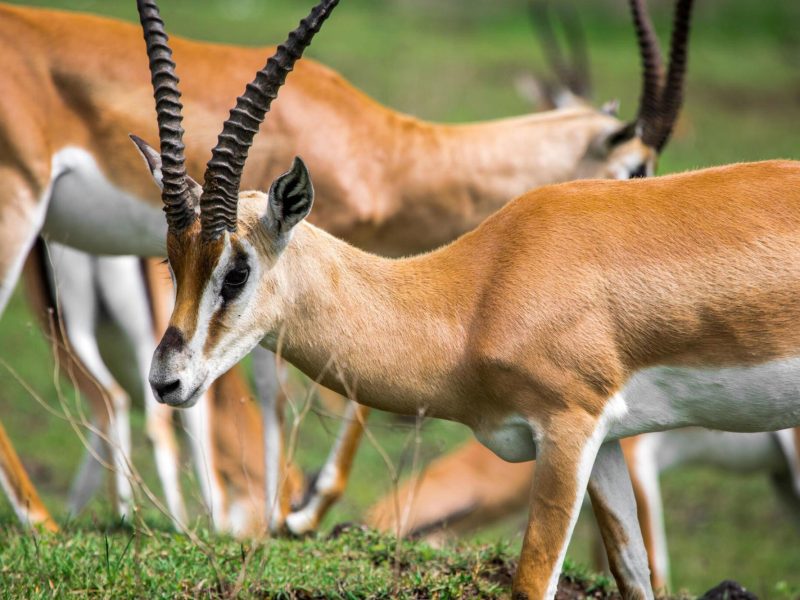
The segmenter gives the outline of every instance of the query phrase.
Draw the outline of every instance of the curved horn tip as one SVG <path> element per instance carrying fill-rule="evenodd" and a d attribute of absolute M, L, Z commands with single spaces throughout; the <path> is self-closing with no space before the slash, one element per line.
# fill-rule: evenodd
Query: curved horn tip
<path fill-rule="evenodd" d="M 238 194 L 242 174 L 250 147 L 257 132 L 286 78 L 340 0 L 320 0 L 294 30 L 290 32 L 286 40 L 245 88 L 245 92 L 239 97 L 223 127 L 206 168 L 202 197 L 200 202 L 203 227 L 210 235 L 217 236 L 222 229 L 235 230 L 237 214 Z"/>

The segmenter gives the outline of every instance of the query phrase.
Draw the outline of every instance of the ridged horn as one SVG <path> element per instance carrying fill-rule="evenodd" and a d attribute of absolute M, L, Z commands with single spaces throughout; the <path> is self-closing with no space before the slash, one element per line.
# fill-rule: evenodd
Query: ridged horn
<path fill-rule="evenodd" d="M 175 64 L 172 58 L 172 51 L 168 44 L 168 37 L 155 0 L 136 0 L 146 45 L 156 106 L 162 164 L 162 178 L 163 184 L 162 195 L 168 228 L 174 231 L 180 231 L 191 225 L 195 218 L 185 165 L 185 148 L 183 143 L 182 108 L 178 86 L 179 80 L 175 72 Z"/>
<path fill-rule="evenodd" d="M 541 44 L 545 58 L 559 82 L 575 95 L 585 98 L 591 97 L 591 81 L 588 54 L 585 35 L 577 13 L 572 6 L 558 5 L 558 16 L 565 35 L 570 56 L 569 63 L 565 57 L 553 27 L 553 8 L 548 0 L 530 0 L 528 4 L 530 21 Z"/>
<path fill-rule="evenodd" d="M 655 138 L 653 146 L 660 152 L 668 141 L 673 129 L 683 102 L 683 93 L 688 55 L 688 46 L 693 0 L 678 0 L 675 13 L 671 40 L 669 64 L 666 80 L 661 97 L 658 134 Z"/>
<path fill-rule="evenodd" d="M 203 191 L 200 202 L 202 230 L 206 239 L 215 239 L 226 230 L 231 232 L 236 230 L 238 195 L 242 173 L 252 141 L 286 77 L 329 15 L 340 0 L 321 0 L 310 13 L 277 49 L 237 101 L 222 129 L 205 172 Z"/>
<path fill-rule="evenodd" d="M 642 139 L 646 144 L 654 146 L 658 137 L 661 95 L 663 75 L 663 66 L 658 39 L 649 16 L 646 5 L 646 0 L 629 0 L 642 63 L 643 81 L 637 120 L 642 128 Z"/>

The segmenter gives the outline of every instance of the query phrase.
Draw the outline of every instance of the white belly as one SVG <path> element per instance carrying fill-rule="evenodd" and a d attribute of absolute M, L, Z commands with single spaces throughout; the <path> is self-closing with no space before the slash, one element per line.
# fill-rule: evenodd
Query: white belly
<path fill-rule="evenodd" d="M 658 431 L 693 425 L 726 431 L 743 432 L 773 431 L 800 425 L 800 358 L 790 358 L 749 367 L 709 368 L 653 367 L 635 374 L 620 394 L 625 402 L 628 411 L 613 423 L 608 438 L 614 439 L 651 431 Z"/>
<path fill-rule="evenodd" d="M 54 180 L 51 197 L 42 232 L 50 239 L 93 254 L 106 254 L 148 256 L 165 256 L 166 223 L 163 212 L 159 209 L 114 186 L 102 173 L 92 155 L 82 149 L 73 147 L 61 150 L 53 157 L 53 174 Z"/>
<path fill-rule="evenodd" d="M 651 446 L 643 449 L 653 454 L 660 472 L 675 466 L 692 465 L 708 466 L 728 471 L 744 473 L 771 472 L 779 472 L 786 469 L 786 461 L 777 438 L 773 433 L 763 432 L 751 432 L 747 433 L 720 431 L 714 431 L 702 428 L 687 428 L 654 433 L 642 439 L 639 443 Z"/>

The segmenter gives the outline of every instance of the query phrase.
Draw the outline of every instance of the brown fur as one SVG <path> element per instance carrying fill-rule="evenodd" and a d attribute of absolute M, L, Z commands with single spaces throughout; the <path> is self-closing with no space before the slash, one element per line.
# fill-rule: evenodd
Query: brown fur
<path fill-rule="evenodd" d="M 461 535 L 527 507 L 534 466 L 533 462 L 513 463 L 502 460 L 490 450 L 475 440 L 470 440 L 456 450 L 439 458 L 426 467 L 419 475 L 408 480 L 395 491 L 390 492 L 369 509 L 365 520 L 370 526 L 402 536 L 444 526 L 444 531 L 434 533 L 434 540 L 449 535 Z"/>
<path fill-rule="evenodd" d="M 266 513 L 263 421 L 259 410 L 245 381 L 242 369 L 237 366 L 227 372 L 215 382 L 211 389 L 212 412 L 214 427 L 213 447 L 220 476 L 227 486 L 231 495 L 229 505 L 235 502 L 245 505 L 251 518 L 243 533 L 260 536 L 267 528 L 263 517 Z M 287 514 L 292 504 L 303 497 L 303 475 L 295 465 L 289 465 L 281 489 L 281 514 Z"/>
<path fill-rule="evenodd" d="M 614 150 L 609 158 L 587 152 L 593 141 L 620 126 L 620 121 L 587 107 L 490 122 L 456 126 L 429 123 L 386 109 L 355 89 L 334 72 L 308 59 L 298 63 L 251 151 L 242 186 L 262 189 L 290 164 L 293 155 L 301 154 L 313 172 L 318 201 L 311 222 L 364 248 L 389 255 L 403 255 L 431 249 L 474 227 L 511 197 L 535 186 L 579 177 L 610 176 L 606 160 L 633 151 L 652 164 L 655 153 L 635 139 Z M 30 239 L 37 204 L 50 179 L 50 158 L 64 146 L 76 146 L 90 151 L 111 183 L 155 206 L 160 204 L 157 192 L 142 174 L 140 161 L 127 138 L 132 131 L 153 142 L 156 138 L 152 94 L 139 27 L 119 21 L 69 12 L 0 5 L 0 206 L 0 240 L 0 277 L 7 278 L 16 257 L 23 254 Z M 254 49 L 193 42 L 172 36 L 184 103 L 188 170 L 198 180 L 224 117 L 243 86 L 273 48 Z M 218 334 L 223 328 L 224 319 L 216 319 L 210 328 Z M 192 313 L 175 319 L 186 324 L 194 321 Z"/>
<path fill-rule="evenodd" d="M 57 532 L 59 528 L 38 495 L 14 449 L 1 423 L 0 424 L 0 470 L 11 489 L 12 500 L 16 506 L 22 507 L 31 524 L 39 525 L 51 532 Z"/>
<path fill-rule="evenodd" d="M 619 125 L 619 121 L 592 109 L 583 108 L 468 125 L 443 125 L 424 122 L 385 108 L 352 87 L 333 71 L 306 58 L 297 65 L 254 143 L 243 179 L 243 189 L 263 189 L 300 154 L 313 173 L 319 201 L 312 222 L 367 249 L 397 256 L 431 249 L 474 227 L 509 198 L 535 186 L 577 177 L 575 170 L 594 137 Z M 152 142 L 157 139 L 151 86 L 140 28 L 120 21 L 76 13 L 0 5 L 0 61 L 3 91 L 0 114 L 0 154 L 30 184 L 35 202 L 48 180 L 51 153 L 71 144 L 89 150 L 113 184 L 159 207 L 159 194 L 142 174 L 141 163 L 127 136 L 132 131 Z M 188 171 L 199 180 L 219 129 L 235 99 L 274 48 L 244 48 L 191 41 L 170 36 L 181 80 Z M 643 159 L 653 159 L 653 152 L 642 148 Z M 48 102 L 30 103 L 32 96 Z M 347 155 L 346 163 L 334 158 Z M 3 194 L 0 203 L 12 200 Z M 317 143 L 327 139 L 324 150 Z"/>
<path fill-rule="evenodd" d="M 666 590 L 667 581 L 663 579 L 659 571 L 654 568 L 653 559 L 656 555 L 655 536 L 652 526 L 653 518 L 649 511 L 650 505 L 646 500 L 646 496 L 642 481 L 636 475 L 636 446 L 641 436 L 621 440 L 622 449 L 631 474 L 631 480 L 633 491 L 637 504 L 637 514 L 640 528 L 649 560 L 652 586 L 654 590 L 659 591 Z"/>
<path fill-rule="evenodd" d="M 423 256 L 393 261 L 361 252 L 306 224 L 299 225 L 282 256 L 260 255 L 264 267 L 254 313 L 227 320 L 230 331 L 260 331 L 272 339 L 282 333 L 282 355 L 308 375 L 339 392 L 354 388 L 361 403 L 402 413 L 426 415 L 460 421 L 478 431 L 492 430 L 513 414 L 534 422 L 540 435 L 529 526 L 514 588 L 541 598 L 566 537 L 579 488 L 578 464 L 610 396 L 637 370 L 656 364 L 719 366 L 757 364 L 800 352 L 798 288 L 800 277 L 800 166 L 794 162 L 774 161 L 729 166 L 647 180 L 624 182 L 585 181 L 543 188 L 516 199 L 470 233 L 442 249 Z M 265 197 L 249 194 L 240 207 L 240 226 L 233 239 L 248 238 L 255 247 L 269 247 L 269 235 L 260 223 Z M 225 348 L 210 348 L 205 356 L 209 364 L 225 364 Z M 187 233 L 187 244 L 203 245 L 197 235 Z M 324 370 L 333 354 L 337 369 Z"/>
<path fill-rule="evenodd" d="M 219 479 L 230 494 L 226 498 L 228 508 L 235 503 L 245 507 L 249 517 L 241 534 L 260 535 L 266 530 L 263 518 L 265 511 L 264 439 L 262 418 L 259 410 L 253 400 L 242 369 L 237 366 L 224 373 L 209 390 L 208 400 L 211 404 L 211 422 L 213 426 L 212 450 L 214 454 L 216 471 L 212 476 Z M 149 283 L 157 335 L 162 335 L 167 326 L 173 293 L 172 282 L 166 265 L 151 258 L 147 263 L 145 273 Z M 301 499 L 303 490 L 303 476 L 294 465 L 290 465 L 286 474 L 286 481 L 282 487 L 281 505 L 284 515 L 290 510 L 291 502 Z M 190 255 L 205 263 L 205 273 L 209 273 L 217 260 L 208 252 Z M 172 239 L 178 252 L 183 252 L 185 248 Z"/>

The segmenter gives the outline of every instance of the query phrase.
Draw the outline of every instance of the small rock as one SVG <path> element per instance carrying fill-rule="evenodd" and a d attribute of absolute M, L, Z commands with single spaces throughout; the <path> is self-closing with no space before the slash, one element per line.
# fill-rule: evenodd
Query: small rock
<path fill-rule="evenodd" d="M 751 592 L 748 591 L 737 582 L 730 580 L 725 580 L 702 595 L 698 600 L 757 600 L 757 596 Z"/>

